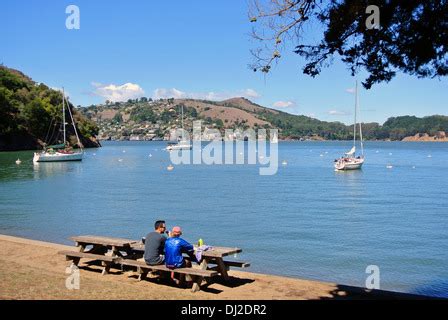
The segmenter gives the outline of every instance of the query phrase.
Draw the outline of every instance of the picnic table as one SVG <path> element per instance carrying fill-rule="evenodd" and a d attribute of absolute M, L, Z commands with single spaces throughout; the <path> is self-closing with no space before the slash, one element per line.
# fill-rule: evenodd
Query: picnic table
<path fill-rule="evenodd" d="M 242 252 L 241 248 L 220 247 L 209 246 L 208 250 L 202 251 L 202 257 L 199 268 L 179 268 L 172 270 L 163 265 L 152 266 L 146 265 L 145 261 L 138 261 L 138 259 L 143 257 L 145 247 L 141 241 L 137 240 L 99 236 L 89 235 L 71 237 L 77 247 L 77 251 L 62 251 L 58 253 L 65 255 L 67 260 L 71 260 L 76 266 L 82 258 L 101 261 L 103 266 L 102 275 L 108 274 L 112 265 L 117 264 L 124 266 L 136 267 L 140 274 L 139 280 L 143 279 L 149 271 L 158 271 L 173 272 L 187 275 L 194 279 L 193 292 L 198 291 L 203 280 L 209 281 L 214 276 L 221 275 L 225 281 L 229 280 L 228 271 L 230 267 L 237 267 L 244 268 L 251 265 L 245 262 L 231 261 L 224 260 L 225 257 Z M 86 251 L 87 247 L 91 247 L 90 249 Z M 199 250 L 196 246 L 194 250 Z"/>
<path fill-rule="evenodd" d="M 224 257 L 236 254 L 242 252 L 242 249 L 234 247 L 221 247 L 209 246 L 209 249 L 205 251 L 202 251 L 202 260 L 199 269 L 202 270 L 213 270 L 218 272 L 226 282 L 229 280 L 228 270 L 230 266 L 244 268 L 250 266 L 250 264 L 246 262 L 229 261 L 225 261 Z M 144 252 L 144 245 L 140 243 L 132 244 L 133 249 L 138 252 Z M 193 283 L 193 291 L 199 290 L 200 281 Z M 199 248 L 194 245 L 195 251 Z M 217 265 L 212 267 L 211 265 Z"/>
<path fill-rule="evenodd" d="M 127 239 L 117 238 L 88 235 L 84 235 L 82 236 L 76 236 L 69 238 L 74 241 L 79 253 L 77 254 L 73 253 L 73 252 L 66 254 L 66 257 L 77 264 L 81 258 L 88 258 L 102 261 L 103 267 L 102 274 L 104 275 L 109 273 L 112 264 L 119 263 L 120 258 L 127 256 L 132 256 L 132 250 L 131 245 L 138 241 Z M 87 246 L 93 246 L 90 250 L 86 251 Z M 64 251 L 61 254 L 68 253 Z"/>

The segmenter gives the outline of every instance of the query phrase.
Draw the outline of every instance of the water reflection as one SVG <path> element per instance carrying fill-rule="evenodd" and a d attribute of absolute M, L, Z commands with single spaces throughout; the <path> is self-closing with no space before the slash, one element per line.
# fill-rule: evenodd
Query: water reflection
<path fill-rule="evenodd" d="M 33 179 L 37 180 L 57 175 L 65 174 L 71 172 L 78 172 L 80 168 L 79 163 L 71 162 L 48 162 L 46 163 L 33 163 Z"/>
<path fill-rule="evenodd" d="M 26 180 L 34 180 L 46 178 L 57 175 L 65 174 L 69 172 L 78 172 L 81 168 L 80 163 L 70 162 L 60 162 L 38 163 L 33 163 L 33 151 L 21 151 L 19 152 L 4 152 L 0 153 L 0 182 L 6 182 Z M 15 163 L 17 159 L 21 160 L 20 164 Z"/>

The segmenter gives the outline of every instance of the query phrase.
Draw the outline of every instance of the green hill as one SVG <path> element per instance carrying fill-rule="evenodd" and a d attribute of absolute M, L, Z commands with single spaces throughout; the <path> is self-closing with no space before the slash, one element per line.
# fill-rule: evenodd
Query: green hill
<path fill-rule="evenodd" d="M 25 150 L 40 149 L 45 141 L 51 143 L 58 143 L 61 139 L 60 129 L 62 122 L 62 114 L 61 110 L 62 100 L 62 96 L 60 92 L 52 89 L 41 83 L 36 83 L 19 71 L 2 66 L 0 66 L 0 151 L 13 150 Z M 81 142 L 84 147 L 96 147 L 100 145 L 95 138 L 98 131 L 97 125 L 83 116 L 70 103 L 70 107 L 74 116 Z M 70 142 L 75 142 L 74 130 L 72 126 L 67 126 L 67 135 Z"/>
<path fill-rule="evenodd" d="M 181 107 L 184 106 L 184 125 L 187 130 L 191 130 L 192 122 L 196 120 L 202 120 L 205 127 L 222 130 L 239 128 L 243 129 L 252 128 L 278 128 L 282 139 L 307 139 L 348 140 L 353 139 L 353 125 L 348 126 L 339 122 L 328 122 L 301 115 L 294 115 L 268 108 L 263 107 L 244 98 L 233 98 L 221 102 L 190 99 L 162 99 L 155 101 L 145 98 L 120 102 L 89 106 L 80 110 L 88 118 L 98 123 L 100 130 L 100 139 L 125 140 L 135 138 L 141 140 L 150 140 L 154 138 L 167 138 L 171 129 L 180 127 L 181 115 Z M 363 123 L 363 132 L 365 140 L 401 140 L 406 137 L 415 135 L 419 133 L 434 136 L 448 131 L 448 116 L 435 115 L 422 118 L 407 116 L 390 118 L 382 125 L 375 123 Z"/>

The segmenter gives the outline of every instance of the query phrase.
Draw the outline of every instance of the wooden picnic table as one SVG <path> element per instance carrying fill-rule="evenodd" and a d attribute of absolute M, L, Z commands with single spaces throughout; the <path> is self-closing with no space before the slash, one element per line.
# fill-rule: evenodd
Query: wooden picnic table
<path fill-rule="evenodd" d="M 65 254 L 67 258 L 75 259 L 77 262 L 81 258 L 95 258 L 102 261 L 104 267 L 102 273 L 107 275 L 112 264 L 128 264 L 137 263 L 137 259 L 143 257 L 145 246 L 141 241 L 137 240 L 118 238 L 89 235 L 83 235 L 69 238 L 74 241 L 79 253 L 73 252 L 61 252 L 61 254 Z M 216 272 L 222 276 L 225 281 L 229 280 L 227 269 L 231 266 L 244 268 L 251 265 L 249 263 L 232 261 L 225 261 L 224 257 L 236 254 L 242 252 L 242 249 L 234 247 L 221 247 L 209 246 L 208 250 L 202 251 L 202 257 L 199 268 L 195 268 L 196 281 L 193 285 L 193 291 L 198 291 L 201 283 L 204 279 L 208 280 L 211 274 Z M 92 246 L 92 248 L 86 251 L 87 246 Z M 194 246 L 196 252 L 198 248 Z M 183 270 L 178 270 L 184 272 L 188 270 Z M 194 270 L 191 270 L 192 275 Z M 211 265 L 217 265 L 212 267 Z"/>
<path fill-rule="evenodd" d="M 100 236 L 86 235 L 76 236 L 69 238 L 75 242 L 75 244 L 78 248 L 78 252 L 85 252 L 87 246 L 94 246 L 87 252 L 93 254 L 98 254 L 106 256 L 115 257 L 123 257 L 123 254 L 120 252 L 124 252 L 128 255 L 131 255 L 132 250 L 131 245 L 138 241 L 128 239 L 107 237 Z M 104 265 L 102 274 L 107 274 L 110 269 L 110 262 Z"/>
<path fill-rule="evenodd" d="M 200 263 L 200 270 L 209 270 L 209 264 L 216 264 L 216 267 L 213 268 L 222 276 L 225 281 L 229 281 L 229 278 L 227 270 L 229 265 L 224 261 L 224 257 L 242 252 L 242 249 L 234 247 L 218 247 L 212 246 L 207 250 L 202 252 L 202 260 Z M 144 252 L 144 244 L 138 242 L 132 245 L 133 250 L 137 251 Z M 193 283 L 193 290 L 195 291 L 199 289 L 199 285 L 197 283 Z M 195 252 L 199 247 L 194 246 Z"/>

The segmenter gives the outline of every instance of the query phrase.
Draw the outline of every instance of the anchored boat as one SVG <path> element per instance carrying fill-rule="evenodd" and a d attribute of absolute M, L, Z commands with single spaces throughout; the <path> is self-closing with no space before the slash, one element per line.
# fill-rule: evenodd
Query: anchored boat
<path fill-rule="evenodd" d="M 363 143 L 362 126 L 360 121 L 359 124 L 359 131 L 360 139 L 361 155 L 356 156 L 356 138 L 357 124 L 358 102 L 358 84 L 356 81 L 355 94 L 355 115 L 353 133 L 353 146 L 350 151 L 346 152 L 341 158 L 335 160 L 334 166 L 336 171 L 353 170 L 361 169 L 364 163 L 365 159 L 364 154 Z"/>
<path fill-rule="evenodd" d="M 63 143 L 54 145 L 45 146 L 43 151 L 34 153 L 33 162 L 49 162 L 72 161 L 81 161 L 83 157 L 83 151 L 82 147 L 71 110 L 67 100 L 66 101 L 64 90 L 62 92 L 62 103 L 63 135 Z M 77 139 L 77 143 L 80 148 L 80 151 L 74 151 L 69 145 L 66 138 L 66 134 L 65 103 L 67 103 L 68 108 L 67 108 L 70 116 L 72 125 Z"/>

